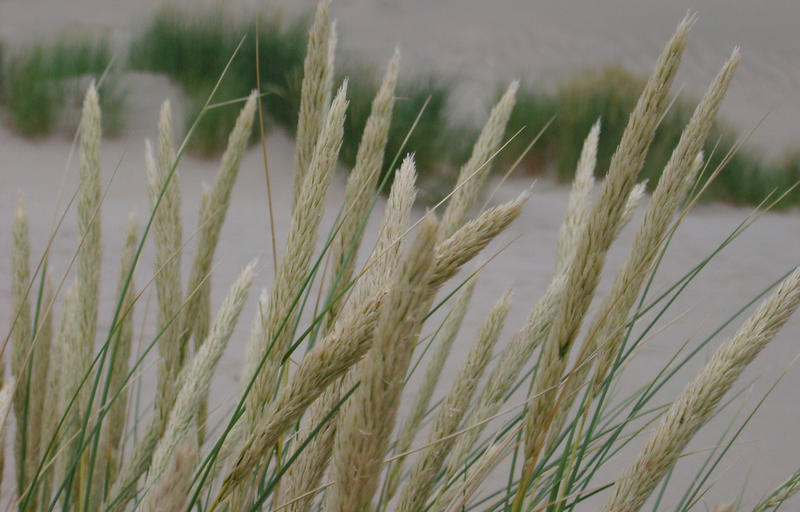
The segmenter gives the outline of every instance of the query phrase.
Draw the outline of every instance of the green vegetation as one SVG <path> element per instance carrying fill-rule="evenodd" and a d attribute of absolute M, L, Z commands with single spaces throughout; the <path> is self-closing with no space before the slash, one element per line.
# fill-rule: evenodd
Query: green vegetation
<path fill-rule="evenodd" d="M 643 81 L 618 67 L 607 67 L 600 70 L 578 73 L 566 82 L 553 94 L 548 94 L 531 87 L 523 87 L 519 93 L 517 105 L 508 125 L 507 133 L 509 137 L 525 126 L 524 134 L 509 146 L 504 162 L 509 163 L 520 154 L 533 136 L 553 117 L 553 122 L 523 162 L 527 172 L 541 172 L 553 166 L 560 181 L 567 182 L 572 180 L 584 138 L 593 124 L 600 118 L 602 135 L 598 149 L 597 175 L 605 173 L 632 109 L 644 85 Z M 787 190 L 800 180 L 798 155 L 787 156 L 784 162 L 768 162 L 751 150 L 735 150 L 737 137 L 731 130 L 716 123 L 703 150 L 708 160 L 707 172 L 711 172 L 727 159 L 724 169 L 707 190 L 703 200 L 720 200 L 735 204 L 757 205 L 771 192 Z M 652 190 L 693 111 L 695 103 L 679 96 L 661 121 L 639 179 L 648 179 L 648 188 Z M 794 189 L 778 207 L 800 204 L 800 194 Z"/>
<path fill-rule="evenodd" d="M 257 32 L 255 20 L 235 21 L 220 10 L 194 14 L 172 9 L 158 11 L 146 28 L 131 42 L 129 59 L 131 68 L 166 74 L 181 85 L 191 98 L 185 115 L 187 120 L 195 119 L 218 76 L 244 36 L 244 42 L 223 81 L 215 100 L 218 104 L 245 97 L 256 87 L 256 38 L 258 46 L 258 63 L 263 107 L 267 119 L 294 134 L 296 128 L 304 54 L 307 37 L 307 20 L 303 19 L 286 23 L 282 18 L 266 15 L 259 18 Z M 446 122 L 450 86 L 441 80 L 431 77 L 401 84 L 388 146 L 388 154 L 395 156 L 425 101 L 430 97 L 422 116 L 405 147 L 413 148 L 420 168 L 427 170 L 451 163 L 441 157 L 447 155 L 452 131 Z M 376 70 L 363 66 L 354 66 L 341 74 L 349 78 L 351 94 L 341 156 L 342 161 L 350 167 L 354 163 L 359 141 L 377 86 L 375 80 Z M 208 156 L 217 154 L 223 149 L 239 108 L 236 102 L 211 109 L 197 127 L 192 142 L 192 150 Z M 390 162 L 386 162 L 384 171 L 388 172 Z"/>
<path fill-rule="evenodd" d="M 113 57 L 108 40 L 104 38 L 86 38 L 64 37 L 48 44 L 39 43 L 12 51 L 2 61 L 2 99 L 8 111 L 8 118 L 16 130 L 26 137 L 40 137 L 49 134 L 68 111 L 66 122 L 73 129 L 77 124 L 77 110 L 88 79 L 98 80 L 108 70 L 100 88 L 101 104 L 104 110 L 103 128 L 105 132 L 112 135 L 120 132 L 123 122 L 124 92 L 120 89 L 117 70 L 109 67 Z"/>
<path fill-rule="evenodd" d="M 256 21 L 236 23 L 222 12 L 214 10 L 195 15 L 170 9 L 165 9 L 156 13 L 148 25 L 130 42 L 129 65 L 134 69 L 166 74 L 184 88 L 190 99 L 185 115 L 187 119 L 194 119 L 230 57 L 244 36 L 244 42 L 228 71 L 215 98 L 217 104 L 231 102 L 211 109 L 197 127 L 192 144 L 192 150 L 209 156 L 219 153 L 223 148 L 241 105 L 233 100 L 246 97 L 256 86 Z M 299 105 L 299 90 L 306 37 L 306 20 L 299 20 L 286 25 L 277 17 L 263 16 L 258 23 L 258 65 L 261 83 L 263 108 L 270 119 L 292 131 L 296 123 L 296 112 Z"/>
<path fill-rule="evenodd" d="M 123 127 L 125 94 L 118 85 L 118 72 L 126 67 L 165 74 L 183 87 L 189 98 L 183 114 L 186 121 L 195 120 L 218 76 L 237 47 L 242 43 L 215 97 L 215 105 L 206 110 L 195 131 L 189 149 L 208 158 L 222 152 L 242 101 L 257 84 L 255 69 L 259 69 L 263 108 L 268 127 L 275 124 L 294 134 L 296 130 L 308 19 L 287 20 L 274 14 L 234 19 L 219 8 L 198 12 L 162 8 L 130 42 L 127 64 L 115 62 L 99 89 L 105 134 L 118 134 Z M 533 173 L 552 170 L 564 183 L 572 178 L 583 140 L 591 125 L 600 117 L 603 135 L 598 151 L 598 174 L 604 173 L 644 82 L 617 66 L 577 73 L 551 93 L 532 85 L 522 86 L 508 126 L 507 137 L 526 127 L 501 154 L 495 169 L 506 167 L 519 156 L 531 139 L 552 117 L 554 121 L 523 161 L 523 169 Z M 8 120 L 20 134 L 30 137 L 46 136 L 67 115 L 67 125 L 74 129 L 76 108 L 88 75 L 97 80 L 113 59 L 107 39 L 63 38 L 51 44 L 39 44 L 0 54 L 0 82 Z M 390 164 L 408 135 L 407 148 L 413 150 L 424 182 L 423 195 L 434 201 L 453 181 L 456 167 L 466 160 L 477 127 L 455 125 L 449 118 L 449 100 L 453 86 L 450 78 L 420 76 L 400 82 L 382 175 L 391 173 Z M 734 151 L 737 135 L 723 126 L 715 126 L 704 148 L 712 171 L 727 158 L 725 168 L 704 196 L 706 200 L 719 200 L 735 204 L 758 204 L 769 192 L 787 190 L 800 180 L 800 159 L 796 152 L 779 161 L 768 161 L 752 149 Z M 349 76 L 351 93 L 340 160 L 351 168 L 377 85 L 378 70 L 362 65 L 349 65 L 338 76 Z M 639 179 L 647 179 L 651 190 L 693 110 L 694 103 L 682 97 L 675 101 L 661 122 Z M 800 204 L 800 190 L 793 190 L 778 207 Z"/>

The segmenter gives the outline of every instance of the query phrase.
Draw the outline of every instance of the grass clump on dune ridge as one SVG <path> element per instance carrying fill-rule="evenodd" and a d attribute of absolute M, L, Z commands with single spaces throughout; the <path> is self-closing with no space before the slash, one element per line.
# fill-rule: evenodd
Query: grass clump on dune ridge
<path fill-rule="evenodd" d="M 248 20 L 234 19 L 220 11 L 193 12 L 165 9 L 155 14 L 146 27 L 130 42 L 130 67 L 166 74 L 183 86 L 191 99 L 185 118 L 192 121 L 197 115 L 219 72 L 244 35 L 246 39 L 223 81 L 215 103 L 220 103 L 245 96 L 256 86 L 256 24 L 251 16 Z M 268 119 L 290 132 L 296 131 L 300 100 L 304 50 L 307 38 L 307 24 L 304 18 L 288 22 L 276 15 L 263 15 L 258 18 L 259 65 L 264 112 Z M 453 155 L 452 143 L 458 140 L 447 122 L 448 101 L 451 87 L 440 78 L 401 79 L 388 144 L 388 151 L 393 154 L 397 152 L 424 103 L 425 109 L 407 144 L 414 148 L 419 168 L 424 172 L 450 164 L 449 158 Z M 339 80 L 346 75 L 350 83 L 351 97 L 340 156 L 343 163 L 351 168 L 354 164 L 361 133 L 369 113 L 371 100 L 377 90 L 374 70 L 366 66 L 354 65 L 338 73 Z M 236 104 L 213 108 L 207 112 L 192 138 L 192 148 L 208 156 L 218 154 L 224 147 L 225 139 L 237 112 Z M 387 162 L 382 175 L 390 173 Z"/>
<path fill-rule="evenodd" d="M 210 309 L 212 265 L 243 154 L 250 138 L 260 96 L 252 91 L 238 113 L 214 185 L 199 198 L 181 197 L 178 169 L 186 144 L 174 141 L 169 103 L 161 108 L 158 142 L 146 145 L 146 179 L 151 208 L 144 223 L 130 219 L 120 260 L 117 296 L 109 322 L 98 322 L 101 242 L 100 149 L 102 114 L 94 84 L 85 95 L 79 140 L 80 184 L 76 198 L 79 234 L 75 276 L 59 275 L 49 289 L 42 265 L 32 265 L 24 200 L 20 199 L 13 221 L 11 326 L 2 347 L 10 346 L 13 364 L 0 392 L 0 421 L 12 410 L 16 419 L 13 497 L 20 510 L 245 510 L 336 511 L 581 510 L 585 500 L 602 493 L 606 512 L 640 511 L 659 484 L 668 485 L 672 471 L 696 431 L 730 402 L 722 402 L 742 372 L 800 305 L 800 268 L 790 269 L 751 302 L 766 296 L 733 337 L 722 343 L 676 400 L 664 406 L 653 397 L 715 338 L 704 339 L 690 355 L 667 360 L 642 389 L 615 389 L 621 375 L 643 340 L 661 325 L 638 321 L 650 311 L 659 319 L 711 258 L 711 254 L 659 297 L 648 288 L 672 232 L 695 198 L 691 193 L 704 159 L 702 148 L 740 58 L 734 50 L 682 130 L 640 219 L 631 216 L 644 197 L 639 177 L 663 114 L 694 17 L 686 17 L 665 47 L 632 112 L 602 181 L 596 169 L 602 135 L 597 124 L 583 141 L 550 284 L 525 321 L 502 336 L 511 298 L 504 292 L 476 333 L 458 332 L 481 268 L 467 275 L 461 271 L 517 219 L 530 194 L 474 212 L 515 105 L 519 83 L 512 82 L 487 118 L 446 204 L 411 224 L 417 174 L 414 156 L 402 157 L 382 212 L 373 212 L 381 171 L 395 156 L 388 152 L 390 118 L 397 104 L 399 56 L 391 58 L 371 108 L 335 224 L 327 233 L 321 229 L 327 193 L 342 148 L 350 83 L 335 83 L 332 46 L 336 35 L 324 0 L 316 12 L 300 89 L 295 196 L 284 251 L 275 255 L 274 282 L 252 311 L 244 305 L 259 268 L 254 261 L 243 268 L 215 315 Z M 253 319 L 238 389 L 225 398 L 232 406 L 217 428 L 207 429 L 205 402 L 213 374 L 242 314 Z M 624 225 L 637 223 L 635 239 L 607 294 L 597 294 L 607 255 Z M 180 203 L 199 202 L 198 237 L 185 290 L 179 273 L 184 250 Z M 430 389 L 441 380 L 441 364 L 464 337 L 472 347 L 445 399 L 431 407 Z M 159 372 L 152 408 L 143 415 L 126 411 L 130 390 L 150 363 Z M 133 312 L 149 286 L 155 286 L 155 314 L 146 316 L 152 334 L 135 353 Z M 713 449 L 677 509 L 698 507 L 724 444 Z M 414 387 L 415 360 L 428 344 L 435 354 L 408 418 L 402 418 L 399 403 Z M 645 446 L 611 483 L 600 473 L 630 441 Z M 362 267 L 355 264 L 367 219 L 374 214 L 382 216 L 376 241 Z M 793 474 L 758 506 L 765 510 L 797 490 Z M 216 98 L 218 81 L 189 131 L 190 138 Z M 140 261 L 144 243 L 156 244 L 152 269 Z M 496 489 L 486 479 L 492 470 L 508 473 Z M 467 286 L 453 305 L 441 290 Z M 448 309 L 442 341 L 434 311 Z M 515 404 L 516 389 L 531 390 L 525 402 Z M 63 320 L 50 328 L 54 304 Z M 57 356 L 43 362 L 42 346 Z M 40 398 L 45 388 L 58 396 Z M 639 429 L 641 420 L 656 428 Z"/>
<path fill-rule="evenodd" d="M 110 68 L 113 56 L 108 39 L 64 36 L 49 43 L 38 43 L 7 51 L 2 63 L 3 102 L 8 110 L 8 117 L 15 129 L 25 136 L 36 137 L 47 135 L 61 120 L 61 116 L 67 106 L 79 107 L 83 91 L 90 79 L 97 80 L 108 70 L 102 85 L 101 102 L 104 112 L 104 130 L 110 134 L 117 134 L 122 130 L 124 111 L 124 94 L 118 83 L 118 68 Z M 71 129 L 77 126 L 77 118 L 66 120 Z"/>
<path fill-rule="evenodd" d="M 156 13 L 146 26 L 131 41 L 129 49 L 129 64 L 130 68 L 166 74 L 182 86 L 190 97 L 185 117 L 191 121 L 196 118 L 217 77 L 242 39 L 247 38 L 236 59 L 232 62 L 215 98 L 215 104 L 246 97 L 256 85 L 256 24 L 252 17 L 247 21 L 234 20 L 221 9 L 205 11 L 200 14 L 172 9 L 162 9 Z M 285 26 L 279 18 L 272 16 L 260 16 L 258 29 L 259 67 L 262 89 L 266 93 L 261 102 L 269 118 L 293 131 L 296 120 L 303 55 L 306 39 L 304 20 L 297 20 Z M 225 147 L 227 135 L 233 126 L 238 110 L 236 102 L 214 108 L 206 112 L 191 141 L 194 149 L 209 156 L 217 154 Z"/>
<path fill-rule="evenodd" d="M 577 73 L 558 87 L 556 93 L 550 94 L 529 86 L 522 89 L 519 96 L 517 109 L 509 123 L 508 133 L 514 133 L 525 125 L 527 133 L 535 133 L 553 117 L 553 122 L 527 157 L 526 167 L 535 172 L 553 163 L 558 178 L 565 182 L 572 180 L 577 159 L 585 135 L 599 117 L 603 135 L 598 146 L 598 171 L 603 174 L 607 169 L 612 155 L 627 123 L 628 114 L 633 107 L 644 85 L 643 80 L 616 66 Z M 798 157 L 790 154 L 780 161 L 768 162 L 751 149 L 738 150 L 736 136 L 730 128 L 715 123 L 704 145 L 705 154 L 709 157 L 708 168 L 713 169 L 725 162 L 724 169 L 706 192 L 704 200 L 721 200 L 735 204 L 756 205 L 770 192 L 786 190 L 798 182 Z M 694 109 L 685 96 L 680 96 L 670 107 L 659 126 L 640 175 L 641 179 L 648 179 L 648 188 L 652 190 Z M 800 196 L 795 190 L 787 196 L 779 206 L 784 207 L 798 204 Z M 514 141 L 509 155 L 518 155 L 526 145 L 521 141 Z"/>

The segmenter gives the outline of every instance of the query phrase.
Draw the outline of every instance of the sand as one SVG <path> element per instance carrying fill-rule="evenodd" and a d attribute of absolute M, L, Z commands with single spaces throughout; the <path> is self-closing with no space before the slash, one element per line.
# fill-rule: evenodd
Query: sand
<path fill-rule="evenodd" d="M 479 100 L 491 94 L 495 83 L 519 76 L 548 83 L 588 64 L 616 60 L 638 71 L 648 70 L 675 23 L 690 5 L 700 11 L 678 82 L 688 93 L 699 94 L 735 43 L 743 45 L 743 63 L 721 114 L 743 129 L 753 125 L 771 108 L 770 116 L 754 136 L 753 143 L 772 155 L 798 141 L 792 123 L 800 113 L 800 99 L 796 94 L 800 70 L 793 31 L 800 4 L 786 0 L 759 9 L 746 2 L 659 3 L 618 0 L 600 5 L 581 0 L 535 6 L 520 0 L 486 3 L 475 0 L 435 2 L 338 1 L 334 4 L 344 52 L 358 52 L 380 63 L 398 43 L 404 52 L 403 69 L 433 68 L 462 77 L 466 84 L 458 92 L 462 115 L 480 116 Z M 690 349 L 778 277 L 798 263 L 800 219 L 795 212 L 767 214 L 716 257 L 669 310 L 628 368 L 618 388 L 621 397 L 646 382 L 687 339 Z M 752 384 L 732 410 L 741 422 L 782 372 L 788 371 L 717 470 L 715 487 L 702 500 L 710 506 L 742 496 L 749 505 L 800 466 L 800 447 L 795 439 L 800 412 L 796 396 L 800 374 L 793 366 L 800 326 L 800 317 L 793 319 L 743 376 L 737 390 Z M 547 285 L 554 265 L 555 241 L 569 190 L 540 180 L 521 217 L 503 237 L 483 254 L 485 258 L 514 237 L 520 237 L 483 270 L 455 357 L 446 366 L 443 382 L 448 382 L 483 315 L 506 287 L 514 287 L 514 302 L 501 340 L 508 340 Z M 219 418 L 239 388 L 237 378 L 259 288 L 271 286 L 272 264 L 261 152 L 255 147 L 246 154 L 215 260 L 212 305 L 215 309 L 239 270 L 253 257 L 260 256 L 259 275 L 234 336 L 219 366 L 212 388 L 212 403 Z M 148 210 L 143 168 L 143 138 L 154 137 L 159 101 L 169 97 L 179 113 L 182 96 L 166 79 L 145 74 L 128 74 L 131 119 L 123 136 L 103 143 L 103 181 L 109 184 L 103 211 L 104 283 L 99 328 L 108 329 L 124 224 L 130 210 L 144 223 Z M 4 125 L 0 127 L 0 251 L 9 254 L 11 219 L 18 191 L 23 193 L 30 216 L 33 255 L 41 256 L 56 213 L 60 214 L 77 185 L 76 155 L 60 188 L 72 140 L 64 134 L 37 141 L 22 139 Z M 100 27 L 124 41 L 134 20 L 143 18 L 156 2 L 42 1 L 19 1 L 0 4 L 0 36 L 17 40 L 51 30 Z M 751 211 L 719 205 L 697 206 L 677 232 L 654 284 L 654 291 L 663 290 L 711 252 Z M 290 200 L 293 142 L 288 135 L 277 130 L 268 139 L 279 248 L 285 241 Z M 195 231 L 201 184 L 212 180 L 218 163 L 186 157 L 179 166 L 186 237 Z M 730 413 L 706 427 L 688 449 L 700 452 L 681 462 L 663 506 L 678 500 L 694 468 L 729 423 Z M 77 244 L 75 211 L 69 211 L 51 249 L 51 267 L 58 283 Z M 672 398 L 720 342 L 742 322 L 737 319 L 661 392 L 657 402 Z M 608 290 L 613 273 L 621 263 L 641 217 L 641 210 L 611 250 L 598 297 Z M 5 255 L 0 270 L 0 332 L 8 332 L 10 265 Z M 340 170 L 331 188 L 323 230 L 328 229 L 343 196 L 344 172 Z M 506 201 L 531 184 L 530 178 L 516 177 L 500 187 L 492 202 Z M 638 440 L 616 458 L 596 481 L 599 485 L 613 478 L 643 440 Z M 140 287 L 152 276 L 152 246 L 148 244 L 136 276 Z M 142 397 L 150 396 L 154 385 L 151 357 L 142 383 Z M 184 281 L 195 245 L 191 240 L 184 256 Z M 367 244 L 375 238 L 375 222 L 367 227 Z M 147 300 L 137 312 L 137 337 Z M 577 508 L 593 511 L 596 501 Z M 502 485 L 502 476 L 491 483 Z"/>

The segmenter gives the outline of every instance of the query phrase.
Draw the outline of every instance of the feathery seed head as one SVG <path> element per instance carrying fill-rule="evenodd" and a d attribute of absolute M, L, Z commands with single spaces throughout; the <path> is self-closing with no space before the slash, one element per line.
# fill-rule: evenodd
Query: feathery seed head
<path fill-rule="evenodd" d="M 599 118 L 592 127 L 584 142 L 570 194 L 565 219 L 560 230 L 557 242 L 557 264 L 555 274 L 562 274 L 572 259 L 577 243 L 577 239 L 585 228 L 592 205 L 592 196 L 595 181 L 594 177 L 600 128 Z"/>
<path fill-rule="evenodd" d="M 711 359 L 673 403 L 633 462 L 617 481 L 616 489 L 603 510 L 607 512 L 633 512 L 639 509 L 663 476 L 677 459 L 698 428 L 706 422 L 724 396 L 747 366 L 771 340 L 800 304 L 800 268 L 786 278 L 743 324 L 734 336 L 717 349 Z"/>
<path fill-rule="evenodd" d="M 429 275 L 434 261 L 433 249 L 438 225 L 434 215 L 428 213 L 423 220 L 416 237 L 410 245 L 402 264 L 395 269 L 393 283 L 379 314 L 374 345 L 360 368 L 360 385 L 342 411 L 342 422 L 337 430 L 334 449 L 332 477 L 335 483 L 326 496 L 328 510 L 339 511 L 364 510 L 369 504 L 378 485 L 380 469 L 393 430 L 400 396 L 416 340 L 416 325 L 427 311 L 420 305 L 427 304 Z"/>
<path fill-rule="evenodd" d="M 313 23 L 310 30 L 304 65 L 303 78 L 301 86 L 301 98 L 297 128 L 295 166 L 294 197 L 295 205 L 312 159 L 319 135 L 322 131 L 329 104 L 333 77 L 333 60 L 336 37 L 331 25 L 328 12 L 331 0 L 322 0 L 318 4 Z"/>
<path fill-rule="evenodd" d="M 456 273 L 461 266 L 472 258 L 519 216 L 522 206 L 530 196 L 529 192 L 525 191 L 516 199 L 485 211 L 475 219 L 465 224 L 448 238 L 439 242 L 436 247 L 436 261 L 432 275 L 431 285 L 437 287 L 445 282 Z"/>
<path fill-rule="evenodd" d="M 171 411 L 163 436 L 159 441 L 153 454 L 147 489 L 151 487 L 162 478 L 179 445 L 186 439 L 193 424 L 193 420 L 203 398 L 206 394 L 217 363 L 232 333 L 247 296 L 254 277 L 254 271 L 257 261 L 253 260 L 243 269 L 235 283 L 231 287 L 215 319 L 208 338 L 202 345 L 191 361 L 183 370 L 177 380 L 179 384 L 174 406 Z"/>
<path fill-rule="evenodd" d="M 461 168 L 455 191 L 450 200 L 443 216 L 440 226 L 439 241 L 444 240 L 448 238 L 463 225 L 478 196 L 481 188 L 491 168 L 489 161 L 499 146 L 505 131 L 506 125 L 514 106 L 516 95 L 519 85 L 519 81 L 513 81 L 493 109 L 474 146 L 472 154 L 467 163 Z"/>

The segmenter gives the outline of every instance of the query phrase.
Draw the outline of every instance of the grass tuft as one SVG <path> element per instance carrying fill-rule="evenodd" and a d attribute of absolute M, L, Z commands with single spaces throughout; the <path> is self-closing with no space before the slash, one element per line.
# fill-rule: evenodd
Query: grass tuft
<path fill-rule="evenodd" d="M 186 119 L 194 120 L 202 108 L 221 71 L 244 35 L 246 39 L 219 88 L 214 100 L 218 106 L 208 110 L 198 125 L 191 141 L 191 147 L 195 152 L 209 157 L 220 153 L 225 147 L 228 135 L 234 124 L 241 105 L 233 100 L 246 98 L 251 90 L 256 89 L 256 31 L 258 35 L 259 57 L 264 110 L 269 119 L 293 132 L 296 126 L 303 58 L 306 42 L 306 20 L 302 18 L 285 25 L 280 17 L 272 15 L 259 16 L 257 24 L 253 18 L 246 22 L 234 20 L 221 9 L 190 13 L 174 9 L 162 9 L 156 13 L 146 26 L 129 44 L 129 66 L 134 69 L 163 73 L 181 85 L 189 96 L 189 103 L 185 112 Z"/>
<path fill-rule="evenodd" d="M 40 137 L 48 135 L 62 120 L 71 130 L 77 126 L 83 93 L 90 80 L 98 81 L 108 68 L 99 92 L 104 115 L 103 131 L 110 135 L 118 134 L 123 128 L 124 105 L 125 93 L 119 84 L 117 68 L 111 67 L 113 56 L 108 39 L 103 37 L 82 37 L 64 36 L 49 43 L 40 42 L 12 50 L 2 61 L 2 99 L 8 110 L 9 121 L 18 132 L 27 137 Z"/>
<path fill-rule="evenodd" d="M 608 169 L 611 157 L 621 137 L 631 111 L 645 82 L 617 65 L 603 68 L 576 73 L 551 93 L 530 85 L 521 88 L 517 100 L 517 106 L 508 124 L 507 137 L 525 126 L 525 135 L 509 145 L 507 163 L 521 153 L 533 135 L 555 115 L 555 120 L 523 162 L 524 168 L 532 174 L 553 171 L 561 182 L 571 182 L 586 134 L 597 120 L 601 119 L 602 125 L 598 148 L 596 174 L 601 177 Z M 787 190 L 800 180 L 800 155 L 794 153 L 776 161 L 768 161 L 756 150 L 746 147 L 730 156 L 723 171 L 707 190 L 703 200 L 722 201 L 737 205 L 757 205 L 769 192 Z M 652 191 L 697 102 L 681 95 L 671 106 L 660 123 L 638 180 L 648 179 L 648 189 Z M 704 146 L 705 155 L 709 157 L 708 169 L 715 169 L 736 145 L 737 135 L 733 129 L 716 121 Z M 786 207 L 800 204 L 800 192 L 792 191 L 777 207 Z"/>

